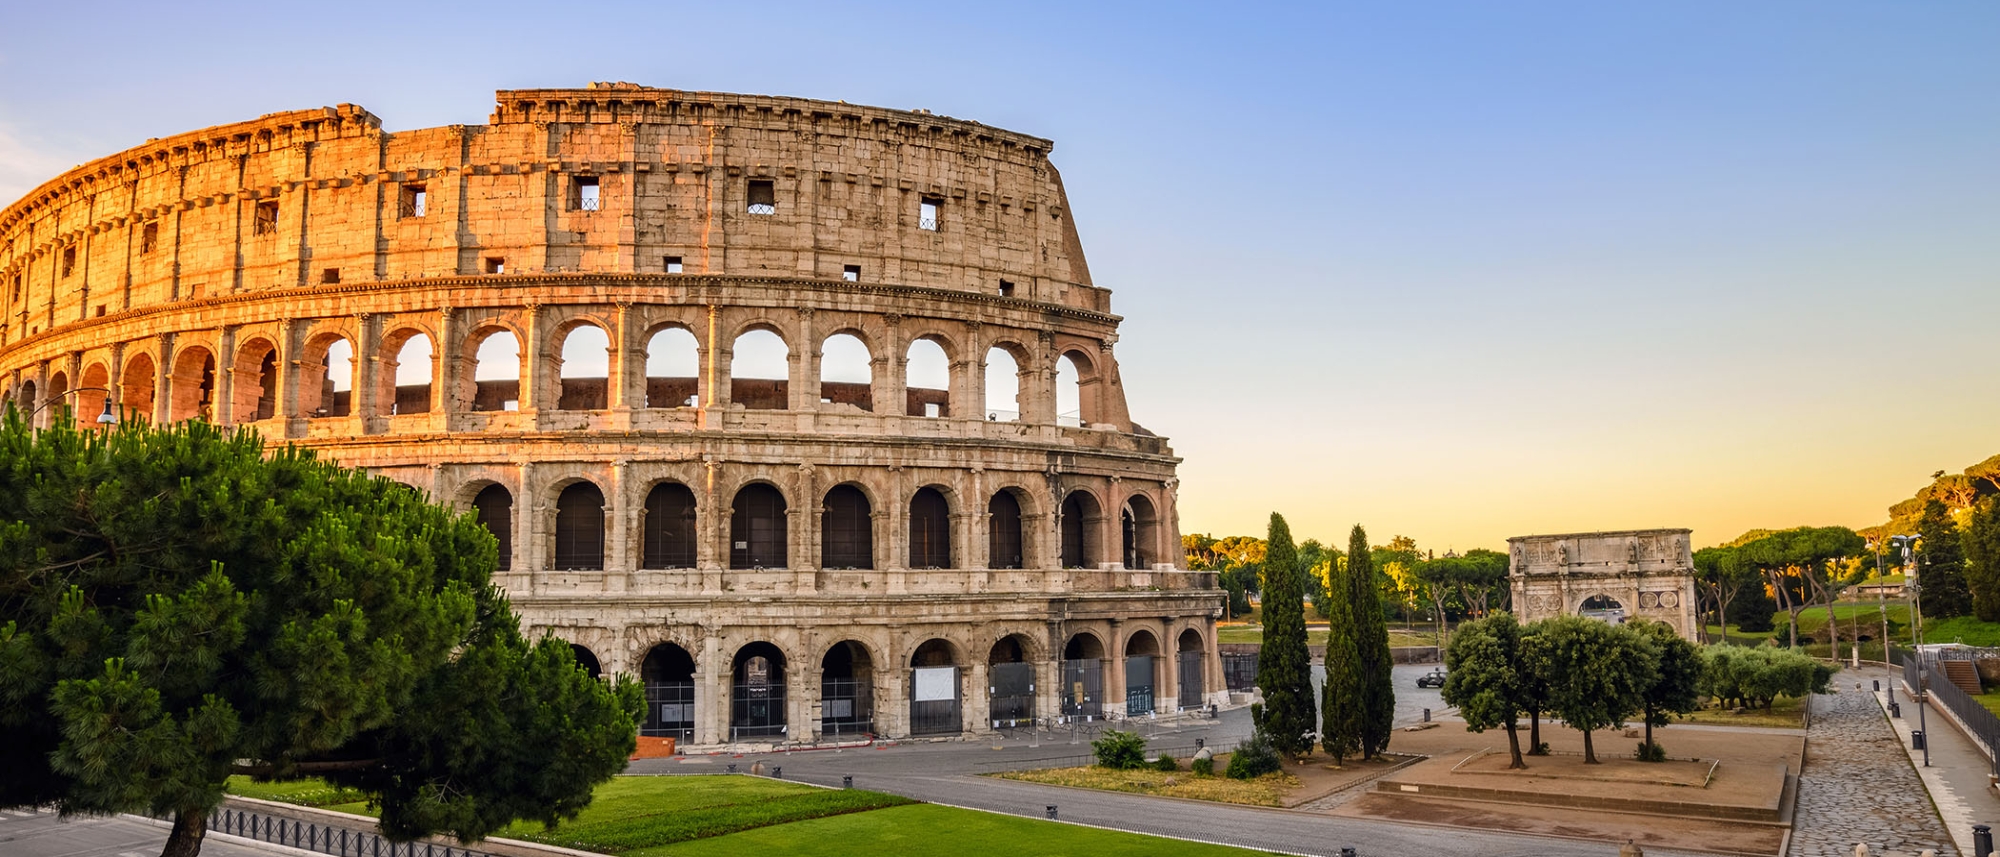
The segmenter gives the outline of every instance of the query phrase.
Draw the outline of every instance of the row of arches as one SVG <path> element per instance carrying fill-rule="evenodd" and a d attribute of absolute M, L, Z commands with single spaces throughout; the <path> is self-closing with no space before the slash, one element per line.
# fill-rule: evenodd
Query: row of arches
<path fill-rule="evenodd" d="M 983 502 L 988 530 L 982 564 L 977 554 L 954 550 L 953 518 L 958 514 L 950 489 L 926 484 L 906 500 L 901 556 L 877 550 L 886 521 L 867 487 L 851 482 L 835 485 L 821 496 L 818 567 L 828 569 L 872 569 L 893 564 L 910 569 L 986 568 L 1019 569 L 1030 567 L 1034 534 L 1024 510 L 1036 502 L 1028 493 L 1012 486 L 995 491 Z M 728 507 L 728 568 L 739 570 L 790 568 L 795 564 L 789 530 L 792 511 L 783 491 L 772 483 L 753 480 L 736 491 Z M 685 483 L 665 479 L 649 487 L 636 524 L 640 568 L 673 569 L 697 567 L 702 519 L 694 491 Z M 554 497 L 552 568 L 560 572 L 606 569 L 611 515 L 603 490 L 593 481 L 581 479 L 567 482 Z M 1088 567 L 1103 553 L 1091 522 L 1100 519 L 1100 503 L 1088 490 L 1078 489 L 1066 494 L 1055 522 L 1062 567 Z M 1146 568 L 1161 557 L 1159 512 L 1150 498 L 1135 492 L 1122 503 L 1119 560 L 1128 568 Z M 512 570 L 516 522 L 515 498 L 505 486 L 489 482 L 472 494 L 470 504 L 477 520 L 499 541 L 499 569 Z"/>
<path fill-rule="evenodd" d="M 779 645 L 767 640 L 750 641 L 728 654 L 727 675 L 702 676 L 695 655 L 677 643 L 663 642 L 649 648 L 637 667 L 649 703 L 640 734 L 697 741 L 703 705 L 711 705 L 727 732 L 705 738 L 737 741 L 815 735 L 941 735 L 962 732 L 969 721 L 1004 728 L 1030 724 L 1045 716 L 1089 720 L 1115 713 L 1130 717 L 1202 707 L 1206 699 L 1209 652 L 1199 631 L 1188 627 L 1164 642 L 1149 629 L 1134 631 L 1113 651 L 1097 633 L 1085 631 L 1070 635 L 1059 653 L 1040 651 L 1032 638 L 1018 633 L 1002 636 L 983 651 L 982 684 L 966 681 L 979 653 L 945 637 L 927 639 L 914 647 L 907 658 L 894 661 L 862 639 L 845 639 L 826 647 L 805 663 L 795 663 Z M 793 723 L 788 695 L 815 690 L 799 709 L 818 709 L 811 723 Z M 602 674 L 601 660 L 589 648 L 572 642 L 579 663 L 594 676 Z M 887 712 L 877 703 L 886 699 L 906 701 L 906 710 Z M 707 693 L 727 694 L 722 700 L 703 699 Z"/>

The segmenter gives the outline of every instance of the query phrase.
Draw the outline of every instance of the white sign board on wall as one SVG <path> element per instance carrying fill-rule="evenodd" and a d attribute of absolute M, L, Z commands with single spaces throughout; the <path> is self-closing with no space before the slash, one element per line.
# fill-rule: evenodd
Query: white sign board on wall
<path fill-rule="evenodd" d="M 958 667 L 924 667 L 915 669 L 914 693 L 912 698 L 914 702 L 951 701 L 957 699 Z"/>

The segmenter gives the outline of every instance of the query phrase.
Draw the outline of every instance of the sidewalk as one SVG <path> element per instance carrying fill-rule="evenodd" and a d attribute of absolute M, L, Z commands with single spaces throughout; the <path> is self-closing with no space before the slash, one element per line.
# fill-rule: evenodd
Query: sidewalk
<path fill-rule="evenodd" d="M 2000 795 L 1989 784 L 1990 763 L 1983 751 L 1961 732 L 1949 714 L 1933 707 L 1919 713 L 1920 706 L 1903 685 L 1901 671 L 1896 671 L 1884 680 L 1885 691 L 1872 694 L 1887 713 L 1888 687 L 1902 688 L 1896 695 L 1902 717 L 1889 717 L 1889 722 L 1924 785 L 1961 855 L 1973 855 L 1972 824 L 1995 824 L 2000 817 Z M 1924 751 L 1911 749 L 1911 732 L 1919 727 L 1920 719 L 1926 725 L 1931 765 L 1924 767 Z"/>

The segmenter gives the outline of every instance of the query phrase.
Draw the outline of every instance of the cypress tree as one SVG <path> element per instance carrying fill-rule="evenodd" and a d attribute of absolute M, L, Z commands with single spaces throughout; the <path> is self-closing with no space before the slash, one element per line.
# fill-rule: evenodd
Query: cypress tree
<path fill-rule="evenodd" d="M 1365 530 L 1358 524 L 1351 531 L 1349 553 L 1349 595 L 1360 667 L 1360 726 L 1361 750 L 1364 758 L 1372 758 L 1387 749 L 1393 729 L 1395 710 L 1392 657 L 1389 649 L 1386 624 Z"/>
<path fill-rule="evenodd" d="M 1361 690 L 1362 678 L 1353 610 L 1349 593 L 1352 588 L 1348 581 L 1350 566 L 1335 557 L 1327 586 L 1331 597 L 1324 598 L 1324 611 L 1329 621 L 1329 636 L 1325 655 L 1326 677 L 1321 703 L 1322 721 L 1322 746 L 1337 764 L 1343 764 L 1346 758 L 1358 755 L 1361 748 Z"/>
<path fill-rule="evenodd" d="M 1944 618 L 1972 614 L 1973 600 L 1967 586 L 1963 548 L 1958 527 L 1943 502 L 1930 498 L 1926 503 L 1918 525 L 1920 536 L 1916 582 L 1920 585 L 1920 600 L 1922 611 L 1928 617 Z"/>
<path fill-rule="evenodd" d="M 1316 719 L 1310 676 L 1310 661 L 1303 616 L 1304 602 L 1301 577 L 1298 573 L 1296 551 L 1286 523 L 1279 513 L 1271 514 L 1264 566 L 1263 641 L 1259 657 L 1258 684 L 1264 695 L 1261 725 L 1280 754 L 1296 757 L 1309 752 Z"/>

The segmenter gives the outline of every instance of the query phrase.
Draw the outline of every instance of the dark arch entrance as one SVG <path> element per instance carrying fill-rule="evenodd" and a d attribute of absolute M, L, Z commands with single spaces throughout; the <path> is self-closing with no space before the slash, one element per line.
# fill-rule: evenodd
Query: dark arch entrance
<path fill-rule="evenodd" d="M 1063 678 L 1061 711 L 1064 717 L 1091 720 L 1102 715 L 1102 691 L 1105 649 L 1098 638 L 1088 633 L 1080 633 L 1071 637 L 1064 647 L 1062 674 Z"/>
<path fill-rule="evenodd" d="M 642 723 L 641 734 L 648 736 L 673 737 L 682 742 L 692 741 L 695 724 L 695 662 L 684 648 L 672 643 L 661 643 L 650 649 L 642 665 L 641 677 L 648 703 L 646 715 Z"/>
<path fill-rule="evenodd" d="M 473 500 L 476 520 L 493 534 L 498 544 L 497 569 L 502 571 L 511 570 L 512 524 L 512 502 L 511 493 L 501 485 L 492 484 L 481 490 Z"/>
<path fill-rule="evenodd" d="M 732 697 L 731 740 L 759 737 L 781 736 L 787 733 L 785 657 L 774 644 L 760 641 L 745 645 L 735 656 L 732 667 Z"/>
<path fill-rule="evenodd" d="M 1159 652 L 1159 641 L 1150 631 L 1141 630 L 1134 633 L 1126 642 L 1125 659 L 1125 692 L 1126 714 L 1132 716 L 1151 714 L 1156 710 L 1158 675 L 1157 663 Z"/>
<path fill-rule="evenodd" d="M 828 569 L 874 569 L 872 539 L 872 508 L 865 494 L 853 485 L 838 485 L 826 494 L 823 505 L 822 524 L 821 567 Z"/>
<path fill-rule="evenodd" d="M 643 532 L 643 568 L 654 569 L 690 568 L 696 565 L 696 503 L 693 493 L 686 485 L 675 482 L 662 482 L 649 491 L 644 513 Z"/>
<path fill-rule="evenodd" d="M 922 644 L 912 655 L 911 722 L 911 734 L 952 734 L 964 731 L 960 712 L 959 666 L 950 643 L 941 639 L 931 639 Z"/>
<path fill-rule="evenodd" d="M 1020 569 L 1024 567 L 1024 546 L 1021 508 L 1018 500 L 1010 490 L 1003 490 L 996 493 L 989 503 L 989 548 L 988 567 L 995 569 Z"/>
<path fill-rule="evenodd" d="M 934 488 L 927 487 L 918 490 L 912 498 L 909 513 L 909 569 L 935 569 L 952 567 L 949 526 L 949 505 L 942 493 Z"/>
<path fill-rule="evenodd" d="M 555 569 L 560 570 L 600 570 L 604 568 L 605 531 L 604 522 L 604 496 L 597 486 L 588 482 L 578 482 L 567 487 L 559 494 L 555 526 Z"/>
<path fill-rule="evenodd" d="M 1182 709 L 1202 707 L 1205 687 L 1205 661 L 1201 637 L 1198 632 L 1190 628 L 1180 633 L 1177 644 L 1177 664 L 1178 702 Z"/>
<path fill-rule="evenodd" d="M 820 730 L 823 735 L 845 735 L 868 734 L 874 732 L 872 712 L 874 669 L 871 656 L 863 645 L 854 641 L 844 641 L 834 645 L 823 658 L 822 667 Z"/>
<path fill-rule="evenodd" d="M 1009 635 L 996 642 L 989 655 L 989 716 L 993 728 L 1000 729 L 1035 724 L 1035 665 L 1029 661 L 1027 641 L 1020 635 Z"/>
<path fill-rule="evenodd" d="M 587 648 L 578 644 L 571 644 L 576 662 L 593 678 L 600 678 L 602 674 L 600 663 L 594 654 Z"/>
<path fill-rule="evenodd" d="M 743 487 L 734 498 L 731 528 L 731 569 L 788 568 L 787 542 L 787 504 L 777 488 L 763 483 L 756 483 Z"/>
<path fill-rule="evenodd" d="M 1100 518 L 1100 507 L 1095 498 L 1083 491 L 1076 491 L 1069 494 L 1062 503 L 1059 523 L 1061 539 L 1062 565 L 1066 568 L 1085 568 L 1095 561 L 1099 539 L 1091 531 Z"/>

